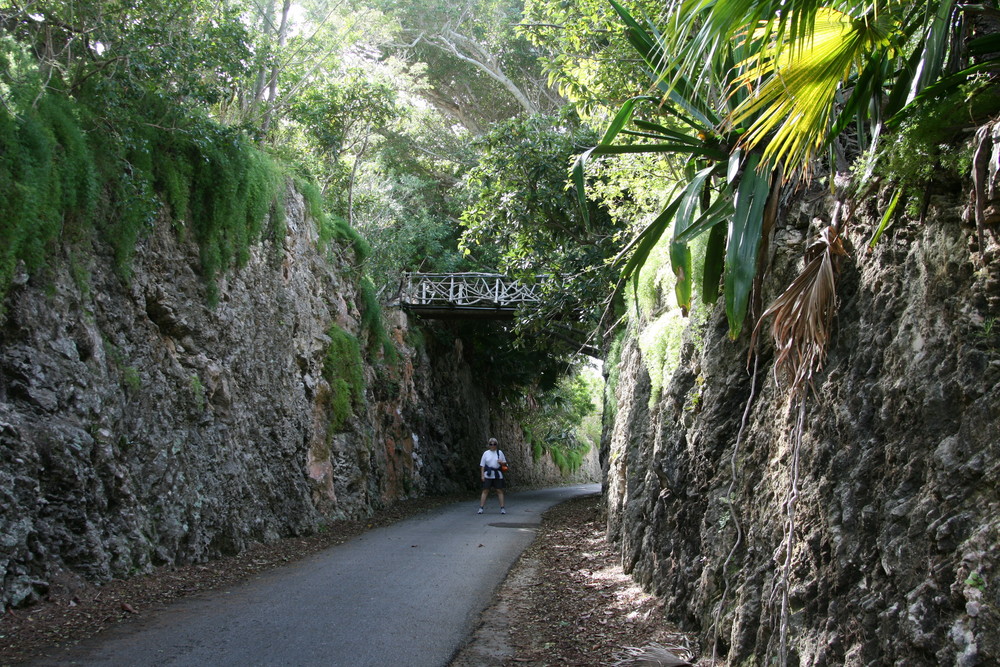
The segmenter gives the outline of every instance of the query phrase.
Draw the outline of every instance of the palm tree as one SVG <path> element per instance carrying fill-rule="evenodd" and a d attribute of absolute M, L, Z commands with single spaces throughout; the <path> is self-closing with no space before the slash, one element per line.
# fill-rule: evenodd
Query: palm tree
<path fill-rule="evenodd" d="M 846 170 L 846 153 L 840 144 L 849 132 L 859 151 L 873 151 L 908 117 L 917 116 L 937 104 L 961 99 L 970 126 L 981 124 L 973 166 L 976 220 L 982 234 L 989 165 L 1000 158 L 992 137 L 1000 136 L 1000 97 L 996 81 L 1000 68 L 1000 38 L 996 28 L 981 30 L 986 15 L 997 25 L 996 2 L 975 5 L 919 0 L 671 0 L 656 21 L 639 22 L 616 0 L 608 0 L 621 18 L 627 38 L 646 63 L 653 93 L 628 101 L 612 121 L 601 143 L 582 156 L 574 173 L 578 190 L 583 195 L 585 162 L 592 156 L 644 151 L 670 153 L 687 168 L 687 177 L 663 211 L 623 252 L 620 290 L 640 268 L 664 232 L 672 225 L 671 258 L 680 304 L 690 303 L 691 286 L 689 242 L 695 235 L 710 233 L 702 293 L 713 300 L 722 274 L 730 337 L 741 333 L 758 267 L 760 247 L 775 219 L 777 194 L 785 184 L 813 173 Z M 778 664 L 786 665 L 790 607 L 788 591 L 796 531 L 797 472 L 809 386 L 823 362 L 836 302 L 837 263 L 844 250 L 840 239 L 843 222 L 836 216 L 808 249 L 805 269 L 759 318 L 772 317 L 771 331 L 777 350 L 776 367 L 785 372 L 798 415 L 791 445 L 789 487 L 784 506 L 783 562 L 773 591 L 781 600 Z M 901 197 L 897 189 L 877 234 L 885 227 Z M 639 108 L 656 115 L 656 122 L 638 118 Z M 725 604 L 718 600 L 716 630 Z"/>
<path fill-rule="evenodd" d="M 715 301 L 721 275 L 731 338 L 736 338 L 742 330 L 758 265 L 759 248 L 774 221 L 776 196 L 783 184 L 821 169 L 835 169 L 838 138 L 851 131 L 862 149 L 877 147 L 883 136 L 930 99 L 946 96 L 978 77 L 971 94 L 993 93 L 1000 60 L 996 34 L 977 34 L 972 18 L 998 11 L 984 4 L 899 0 L 672 0 L 656 21 L 638 22 L 617 0 L 608 0 L 620 17 L 627 39 L 646 62 L 652 93 L 627 101 L 609 126 L 601 143 L 580 157 L 574 174 L 580 198 L 584 197 L 584 166 L 591 156 L 650 151 L 668 153 L 684 163 L 689 175 L 662 213 L 635 238 L 620 256 L 623 266 L 619 289 L 641 268 L 652 248 L 672 224 L 671 254 L 680 306 L 690 305 L 692 274 L 688 242 L 699 234 L 710 233 L 702 293 L 707 301 Z M 797 280 L 779 303 L 766 312 L 780 319 L 797 318 L 809 325 L 775 322 L 772 331 L 785 337 L 777 343 L 797 388 L 802 388 L 822 361 L 833 297 L 816 291 L 834 289 L 830 271 L 807 270 L 808 277 Z M 835 267 L 836 256 L 842 252 L 837 224 L 820 238 L 821 264 Z M 642 107 L 654 114 L 654 121 L 639 118 Z M 789 352 L 803 347 L 815 349 L 809 355 Z"/>

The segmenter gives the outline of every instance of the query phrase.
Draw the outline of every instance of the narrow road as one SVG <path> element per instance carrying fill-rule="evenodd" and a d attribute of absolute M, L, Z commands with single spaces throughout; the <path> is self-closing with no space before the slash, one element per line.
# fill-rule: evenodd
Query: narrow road
<path fill-rule="evenodd" d="M 105 634 L 54 660 L 32 663 L 44 665 L 296 666 L 371 666 L 444 667 L 471 634 L 477 620 L 513 563 L 532 540 L 544 510 L 572 497 L 600 492 L 596 483 L 508 493 L 506 515 L 499 515 L 495 496 L 491 495 L 485 515 L 477 515 L 475 501 L 442 507 L 364 535 L 299 562 L 265 574 L 244 585 L 183 600 L 152 617 Z"/>

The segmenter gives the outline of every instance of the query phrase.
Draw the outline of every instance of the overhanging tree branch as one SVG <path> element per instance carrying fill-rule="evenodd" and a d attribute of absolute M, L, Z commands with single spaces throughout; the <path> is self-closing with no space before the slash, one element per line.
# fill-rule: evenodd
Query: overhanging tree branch
<path fill-rule="evenodd" d="M 506 75 L 494 56 L 485 46 L 470 38 L 449 28 L 445 28 L 442 32 L 429 37 L 424 35 L 423 41 L 479 69 L 509 92 L 523 109 L 530 114 L 539 113 L 540 109 L 521 89 L 515 82 Z"/>

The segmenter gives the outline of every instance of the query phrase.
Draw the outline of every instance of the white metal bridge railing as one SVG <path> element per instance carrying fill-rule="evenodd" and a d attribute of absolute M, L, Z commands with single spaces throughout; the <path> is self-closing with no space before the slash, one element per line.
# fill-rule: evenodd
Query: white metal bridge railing
<path fill-rule="evenodd" d="M 549 277 L 541 275 L 534 284 L 527 284 L 504 275 L 480 273 L 456 273 L 450 274 L 404 273 L 400 293 L 400 306 L 414 310 L 432 310 L 441 309 L 473 311 L 495 310 L 512 311 L 521 306 L 541 301 L 541 284 Z"/>

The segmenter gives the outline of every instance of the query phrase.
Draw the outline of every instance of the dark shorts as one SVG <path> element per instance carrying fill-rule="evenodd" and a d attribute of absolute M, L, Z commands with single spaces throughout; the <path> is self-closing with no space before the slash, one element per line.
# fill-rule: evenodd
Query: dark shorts
<path fill-rule="evenodd" d="M 501 490 L 505 488 L 504 484 L 505 480 L 503 478 L 499 478 L 491 479 L 487 478 L 482 481 L 482 489 L 486 490 L 492 488 L 500 489 Z"/>

